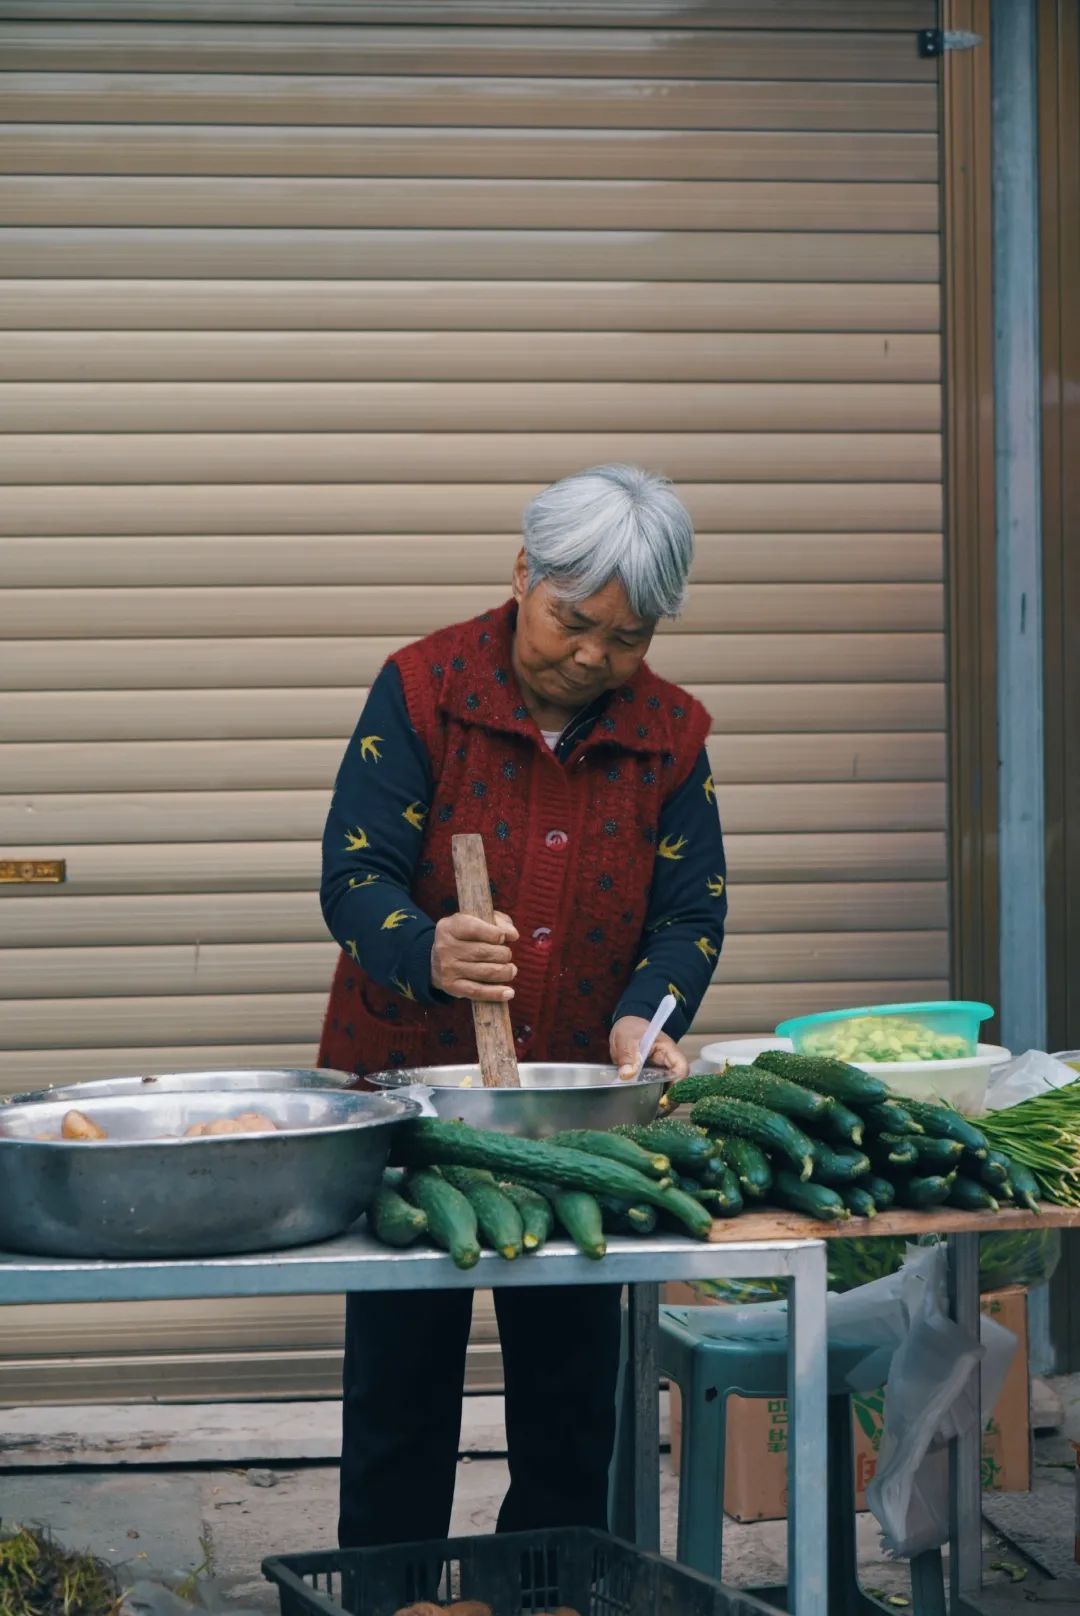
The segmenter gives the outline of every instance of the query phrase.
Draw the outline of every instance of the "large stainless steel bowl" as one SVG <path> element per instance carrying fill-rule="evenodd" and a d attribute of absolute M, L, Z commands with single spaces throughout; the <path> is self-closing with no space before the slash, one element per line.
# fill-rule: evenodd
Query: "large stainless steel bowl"
<path fill-rule="evenodd" d="M 151 1075 L 131 1075 L 73 1082 L 13 1095 L 11 1103 L 18 1104 L 64 1100 L 76 1103 L 113 1096 L 203 1091 L 303 1089 L 330 1090 L 346 1089 L 357 1081 L 351 1074 L 325 1069 L 270 1068 L 266 1069 L 237 1069 L 195 1072 L 190 1071 Z"/>
<path fill-rule="evenodd" d="M 618 1124 L 641 1124 L 654 1119 L 668 1074 L 648 1067 L 633 1081 L 619 1080 L 617 1067 L 594 1064 L 550 1063 L 525 1063 L 519 1066 L 521 1088 L 484 1089 L 476 1064 L 395 1070 L 369 1076 L 365 1080 L 387 1093 L 420 1084 L 430 1090 L 430 1098 L 440 1118 L 462 1120 L 474 1126 L 524 1137 L 542 1138 L 564 1129 L 583 1128 L 607 1129 Z M 461 1087 L 465 1079 L 471 1080 L 471 1086 Z"/>
<path fill-rule="evenodd" d="M 0 1115 L 0 1248 L 43 1255 L 91 1258 L 199 1257 L 289 1247 L 328 1238 L 348 1228 L 371 1202 L 385 1167 L 394 1127 L 418 1114 L 419 1106 L 407 1097 L 367 1093 L 246 1090 L 238 1093 L 172 1093 L 105 1098 L 78 1107 L 107 1132 L 108 1139 L 86 1143 L 61 1140 L 61 1122 L 71 1106 L 66 1100 L 8 1106 Z M 256 1110 L 276 1122 L 281 1131 L 196 1138 L 182 1137 L 190 1124 L 235 1116 L 242 1110 Z"/>

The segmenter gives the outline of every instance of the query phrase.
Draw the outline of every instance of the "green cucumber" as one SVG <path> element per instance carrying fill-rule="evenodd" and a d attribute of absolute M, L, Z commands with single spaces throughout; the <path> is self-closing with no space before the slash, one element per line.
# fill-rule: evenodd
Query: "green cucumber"
<path fill-rule="evenodd" d="M 643 1148 L 632 1140 L 611 1131 L 579 1129 L 562 1131 L 551 1136 L 547 1142 L 555 1146 L 575 1150 L 616 1161 L 627 1167 L 657 1179 L 662 1179 L 670 1174 L 671 1163 L 668 1157 L 656 1151 Z"/>
<path fill-rule="evenodd" d="M 516 1207 L 522 1220 L 523 1230 L 523 1249 L 528 1252 L 540 1249 L 550 1237 L 554 1226 L 554 1213 L 550 1202 L 543 1194 L 526 1186 L 510 1182 L 499 1182 L 499 1188 Z"/>
<path fill-rule="evenodd" d="M 892 1182 L 882 1177 L 871 1174 L 859 1181 L 861 1187 L 871 1194 L 879 1211 L 884 1212 L 895 1204 L 896 1196 L 895 1188 Z"/>
<path fill-rule="evenodd" d="M 992 1188 L 996 1186 L 1002 1189 L 1009 1181 L 1011 1162 L 1000 1150 L 990 1149 L 984 1161 L 979 1164 L 976 1170 L 982 1182 Z"/>
<path fill-rule="evenodd" d="M 402 1249 L 412 1245 L 428 1228 L 427 1216 L 422 1209 L 406 1200 L 397 1190 L 384 1182 L 367 1214 L 368 1224 L 376 1238 L 386 1245 Z"/>
<path fill-rule="evenodd" d="M 917 1176 L 899 1179 L 897 1186 L 898 1201 L 903 1205 L 913 1209 L 928 1209 L 945 1204 L 949 1198 L 958 1174 L 954 1171 L 944 1175 Z"/>
<path fill-rule="evenodd" d="M 987 1187 L 976 1180 L 958 1174 L 951 1187 L 948 1198 L 948 1205 L 970 1211 L 998 1211 L 999 1203 Z"/>
<path fill-rule="evenodd" d="M 733 1170 L 724 1165 L 722 1182 L 713 1186 L 706 1185 L 693 1178 L 680 1175 L 677 1181 L 677 1187 L 701 1202 L 718 1216 L 736 1216 L 743 1210 L 743 1200 L 738 1180 Z"/>
<path fill-rule="evenodd" d="M 671 1112 L 684 1105 L 694 1104 L 701 1099 L 718 1092 L 714 1085 L 724 1074 L 716 1071 L 692 1074 L 673 1083 L 666 1089 L 659 1102 L 659 1110 L 662 1117 L 667 1118 Z"/>
<path fill-rule="evenodd" d="M 834 1098 L 831 1111 L 822 1119 L 821 1130 L 839 1142 L 857 1147 L 862 1145 L 864 1137 L 864 1123 L 861 1116 Z"/>
<path fill-rule="evenodd" d="M 813 1177 L 815 1181 L 835 1186 L 841 1186 L 863 1177 L 870 1172 L 871 1164 L 869 1157 L 862 1153 L 851 1149 L 838 1149 L 819 1141 L 815 1141 L 813 1147 L 814 1158 Z"/>
<path fill-rule="evenodd" d="M 709 1134 L 715 1153 L 697 1166 L 691 1176 L 698 1180 L 707 1188 L 721 1188 L 726 1181 L 727 1166 L 722 1147 L 725 1142 L 715 1135 Z"/>
<path fill-rule="evenodd" d="M 960 1160 L 963 1154 L 963 1147 L 959 1141 L 931 1137 L 923 1135 L 914 1139 L 918 1157 L 918 1169 L 927 1174 L 946 1174 L 959 1166 Z"/>
<path fill-rule="evenodd" d="M 721 1156 L 724 1163 L 735 1175 L 745 1199 L 759 1201 L 766 1198 L 773 1182 L 772 1168 L 764 1151 L 751 1140 L 733 1136 L 723 1141 L 721 1148 Z"/>
<path fill-rule="evenodd" d="M 512 1260 L 519 1256 L 523 1248 L 524 1230 L 522 1218 L 514 1202 L 500 1190 L 491 1173 L 480 1169 L 449 1166 L 442 1168 L 442 1176 L 465 1196 L 475 1212 L 480 1233 L 486 1242 L 505 1259 Z"/>
<path fill-rule="evenodd" d="M 647 1204 L 634 1204 L 604 1196 L 596 1198 L 600 1208 L 604 1230 L 616 1233 L 638 1236 L 647 1236 L 655 1231 L 659 1219 L 655 1207 Z"/>
<path fill-rule="evenodd" d="M 612 1129 L 613 1133 L 629 1139 L 642 1148 L 659 1152 L 669 1160 L 671 1166 L 679 1173 L 694 1173 L 715 1155 L 715 1143 L 706 1131 L 680 1119 L 671 1118 L 655 1121 L 643 1126 L 620 1125 Z"/>
<path fill-rule="evenodd" d="M 799 1086 L 761 1068 L 735 1065 L 718 1075 L 711 1095 L 747 1101 L 802 1123 L 814 1123 L 823 1118 L 832 1108 L 833 1103 L 830 1098 Z"/>
<path fill-rule="evenodd" d="M 888 1099 L 863 1107 L 862 1113 L 868 1128 L 875 1133 L 888 1132 L 898 1135 L 918 1135 L 924 1132 L 922 1125 L 916 1121 L 904 1102 Z"/>
<path fill-rule="evenodd" d="M 754 1061 L 754 1065 L 848 1105 L 868 1104 L 887 1098 L 888 1092 L 885 1084 L 856 1067 L 841 1061 L 828 1058 L 815 1058 L 774 1050 L 760 1053 Z"/>
<path fill-rule="evenodd" d="M 1010 1176 L 1015 1200 L 1030 1211 L 1036 1212 L 1040 1211 L 1040 1188 L 1037 1180 L 1031 1170 L 1012 1159 L 1010 1163 Z"/>
<path fill-rule="evenodd" d="M 874 1137 L 867 1146 L 873 1163 L 880 1167 L 901 1167 L 914 1169 L 918 1162 L 918 1153 L 915 1137 L 883 1133 Z"/>
<path fill-rule="evenodd" d="M 673 1213 L 694 1237 L 708 1240 L 713 1222 L 704 1207 L 687 1196 L 617 1162 L 535 1140 L 484 1131 L 459 1122 L 421 1118 L 396 1128 L 392 1149 L 396 1158 L 412 1165 L 436 1165 L 448 1163 L 489 1168 L 498 1175 L 525 1182 L 546 1181 L 564 1188 L 616 1196 L 636 1203 L 643 1201 Z"/>
<path fill-rule="evenodd" d="M 784 1157 L 792 1164 L 803 1180 L 808 1179 L 813 1168 L 813 1146 L 806 1134 L 789 1119 L 752 1102 L 715 1095 L 700 1100 L 691 1111 L 691 1121 L 705 1127 L 718 1130 L 723 1134 L 749 1138 L 763 1148 Z"/>
<path fill-rule="evenodd" d="M 872 1218 L 877 1215 L 877 1205 L 872 1195 L 859 1184 L 849 1184 L 840 1187 L 839 1192 L 846 1207 L 854 1216 Z"/>
<path fill-rule="evenodd" d="M 849 1219 L 851 1215 L 842 1198 L 836 1191 L 822 1184 L 805 1182 L 786 1170 L 780 1170 L 776 1173 L 772 1196 L 779 1205 L 805 1214 L 819 1221 L 840 1222 Z"/>
<path fill-rule="evenodd" d="M 956 1139 L 972 1154 L 980 1160 L 984 1158 L 989 1147 L 985 1135 L 965 1117 L 953 1108 L 939 1103 L 917 1100 L 904 1096 L 902 1104 L 915 1121 L 919 1123 L 927 1134 L 933 1137 Z"/>
<path fill-rule="evenodd" d="M 472 1269 L 480 1259 L 477 1218 L 469 1200 L 438 1173 L 421 1169 L 407 1175 L 404 1186 L 407 1197 L 426 1214 L 430 1234 L 435 1243 L 449 1252 L 455 1265 L 463 1269 Z"/>
<path fill-rule="evenodd" d="M 591 1260 L 601 1260 L 606 1253 L 601 1207 L 596 1197 L 584 1191 L 560 1189 L 554 1185 L 551 1191 L 556 1218 L 581 1254 Z"/>

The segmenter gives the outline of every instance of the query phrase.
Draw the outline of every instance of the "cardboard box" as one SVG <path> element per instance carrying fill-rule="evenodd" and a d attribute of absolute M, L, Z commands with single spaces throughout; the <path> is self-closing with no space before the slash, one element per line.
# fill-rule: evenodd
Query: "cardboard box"
<path fill-rule="evenodd" d="M 724 1505 L 729 1516 L 741 1522 L 784 1518 L 787 1506 L 787 1399 L 732 1399 L 728 1402 Z M 1018 1287 L 982 1297 L 982 1309 L 1018 1337 L 1019 1343 L 996 1406 L 985 1427 L 982 1448 L 983 1488 L 990 1491 L 1029 1491 L 1031 1482 L 1031 1447 L 1027 1331 L 1027 1292 Z M 882 1431 L 884 1392 L 880 1391 L 852 1398 L 856 1500 L 856 1510 L 866 1509 L 866 1488 L 875 1472 Z M 673 1385 L 670 1399 L 671 1463 L 678 1472 L 681 1436 L 681 1398 Z M 700 1304 L 702 1300 L 686 1285 L 666 1286 L 665 1300 L 675 1305 Z"/>

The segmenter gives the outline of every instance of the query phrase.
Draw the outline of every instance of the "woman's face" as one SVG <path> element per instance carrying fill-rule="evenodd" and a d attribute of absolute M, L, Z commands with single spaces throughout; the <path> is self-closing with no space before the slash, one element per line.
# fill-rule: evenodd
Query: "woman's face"
<path fill-rule="evenodd" d="M 517 675 L 546 706 L 571 712 L 586 706 L 607 691 L 623 685 L 633 677 L 648 651 L 657 624 L 634 615 L 622 585 L 614 579 L 597 593 L 578 603 L 563 601 L 543 581 L 529 591 L 526 559 L 523 550 L 518 557 L 513 574 L 513 592 L 518 608 L 515 643 Z"/>

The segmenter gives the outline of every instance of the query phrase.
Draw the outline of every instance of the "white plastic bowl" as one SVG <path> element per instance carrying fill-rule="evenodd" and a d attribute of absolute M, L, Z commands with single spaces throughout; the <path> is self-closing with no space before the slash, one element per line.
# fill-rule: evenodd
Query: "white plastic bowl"
<path fill-rule="evenodd" d="M 702 1070 L 716 1069 L 728 1064 L 751 1064 L 758 1054 L 771 1050 L 793 1051 L 792 1040 L 774 1035 L 721 1041 L 706 1045 L 700 1050 L 699 1060 Z"/>
<path fill-rule="evenodd" d="M 895 1093 L 917 1099 L 943 1101 L 969 1116 L 985 1113 L 986 1092 L 991 1070 L 1011 1059 L 1010 1051 L 1002 1047 L 979 1043 L 977 1056 L 952 1060 L 887 1063 L 860 1061 L 850 1063 L 883 1080 Z"/>

